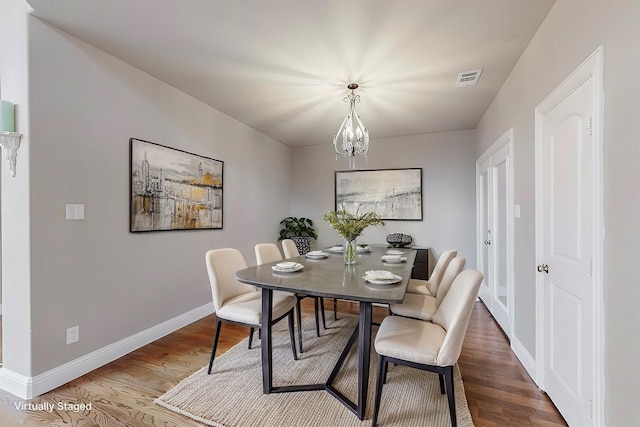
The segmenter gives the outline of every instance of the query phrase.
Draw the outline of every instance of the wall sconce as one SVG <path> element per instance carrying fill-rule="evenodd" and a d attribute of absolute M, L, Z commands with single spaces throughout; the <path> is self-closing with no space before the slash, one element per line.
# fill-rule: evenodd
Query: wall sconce
<path fill-rule="evenodd" d="M 6 101 L 0 101 L 0 146 L 5 150 L 5 157 L 9 164 L 10 171 L 12 177 L 15 177 L 16 171 L 16 165 L 17 151 L 20 145 L 22 134 L 15 132 L 15 105 Z"/>

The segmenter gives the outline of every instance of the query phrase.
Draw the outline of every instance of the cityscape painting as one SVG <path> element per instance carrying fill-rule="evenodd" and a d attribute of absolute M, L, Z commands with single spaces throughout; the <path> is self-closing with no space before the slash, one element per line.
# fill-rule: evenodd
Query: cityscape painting
<path fill-rule="evenodd" d="M 223 161 L 216 160 L 131 137 L 130 142 L 130 232 L 207 229 L 221 229 L 223 216 Z"/>
<path fill-rule="evenodd" d="M 362 213 L 371 211 L 376 213 L 384 220 L 422 220 L 422 169 L 418 168 L 404 169 L 335 171 L 335 209 L 354 213 L 358 211 Z"/>

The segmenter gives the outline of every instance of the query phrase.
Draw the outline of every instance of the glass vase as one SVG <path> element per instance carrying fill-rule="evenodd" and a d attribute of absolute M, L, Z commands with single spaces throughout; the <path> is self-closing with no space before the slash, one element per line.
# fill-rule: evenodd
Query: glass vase
<path fill-rule="evenodd" d="M 344 248 L 343 253 L 344 257 L 344 261 L 346 265 L 351 265 L 356 263 L 357 245 L 356 239 L 350 240 L 344 239 Z"/>

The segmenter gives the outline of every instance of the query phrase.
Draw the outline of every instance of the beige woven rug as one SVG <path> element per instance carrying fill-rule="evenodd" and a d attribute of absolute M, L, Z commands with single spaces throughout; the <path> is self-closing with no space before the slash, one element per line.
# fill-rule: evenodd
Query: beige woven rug
<path fill-rule="evenodd" d="M 376 356 L 373 352 L 366 419 L 362 422 L 350 411 L 325 391 L 262 394 L 261 355 L 257 333 L 253 348 L 248 351 L 246 339 L 215 359 L 211 375 L 206 375 L 206 366 L 199 370 L 155 401 L 157 404 L 207 425 L 230 427 L 268 426 L 279 427 L 286 426 L 307 427 L 328 426 L 333 427 L 370 426 L 375 388 Z M 357 323 L 357 317 L 342 314 L 337 322 L 327 319 L 328 330 L 321 330 L 321 338 L 316 337 L 313 317 L 304 318 L 304 352 L 294 362 L 290 345 L 286 319 L 274 326 L 273 347 L 274 385 L 324 383 L 328 377 L 341 351 Z M 390 364 L 387 383 L 383 389 L 378 425 L 386 427 L 451 426 L 446 395 L 440 394 L 437 374 Z M 335 384 L 341 392 L 355 401 L 357 382 L 357 344 L 352 350 Z M 455 369 L 455 385 L 458 425 L 462 427 L 473 426 L 458 368 Z"/>

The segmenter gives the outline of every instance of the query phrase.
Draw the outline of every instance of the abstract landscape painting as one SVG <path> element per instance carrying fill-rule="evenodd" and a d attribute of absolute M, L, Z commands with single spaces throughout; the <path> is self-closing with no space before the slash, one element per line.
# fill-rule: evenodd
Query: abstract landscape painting
<path fill-rule="evenodd" d="M 216 160 L 142 140 L 130 138 L 130 232 L 205 229 L 221 229 L 223 216 L 223 161 Z"/>
<path fill-rule="evenodd" d="M 392 169 L 370 170 L 340 171 L 335 172 L 335 210 L 343 210 L 356 213 L 357 209 L 361 213 L 371 211 L 376 213 L 384 220 L 422 220 L 422 168 L 412 168 L 410 169 Z"/>

